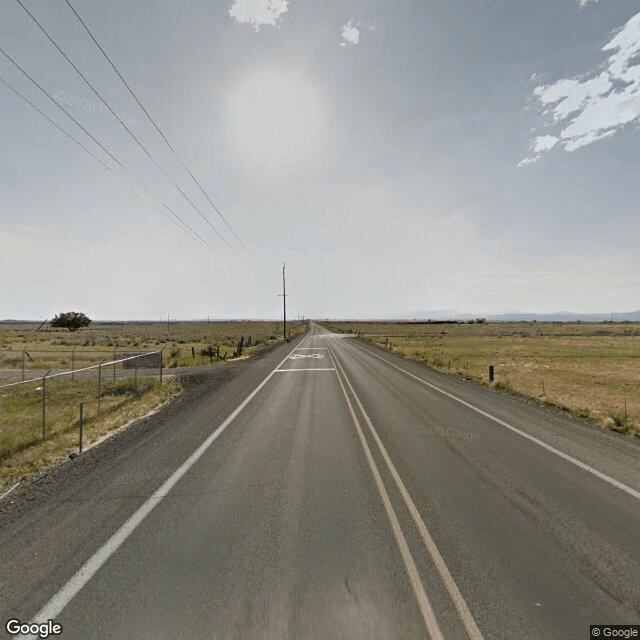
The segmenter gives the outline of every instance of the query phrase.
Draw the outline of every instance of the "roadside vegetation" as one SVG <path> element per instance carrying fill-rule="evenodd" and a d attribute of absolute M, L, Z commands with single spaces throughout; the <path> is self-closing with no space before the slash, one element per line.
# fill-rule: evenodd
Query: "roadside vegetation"
<path fill-rule="evenodd" d="M 239 357 L 249 357 L 266 346 L 282 341 L 282 323 L 270 322 L 164 322 L 149 323 L 136 322 L 104 323 L 94 322 L 89 326 L 71 333 L 63 328 L 51 328 L 48 324 L 39 329 L 39 323 L 18 323 L 0 322 L 0 384 L 20 380 L 23 363 L 29 378 L 29 371 L 66 370 L 88 366 L 138 353 L 163 349 L 163 365 L 168 368 L 202 366 Z M 307 322 L 292 322 L 287 324 L 287 336 L 292 337 L 307 329 Z M 241 354 L 238 348 L 242 340 Z"/>
<path fill-rule="evenodd" d="M 605 428 L 640 436 L 640 323 L 543 323 L 533 322 L 511 323 L 488 323 L 480 319 L 474 322 L 405 322 L 401 323 L 371 322 L 328 322 L 323 325 L 334 331 L 360 335 L 364 340 L 441 371 L 450 372 L 500 390 L 523 393 L 581 418 L 589 419 Z M 489 368 L 494 365 L 494 382 L 489 382 Z"/>
<path fill-rule="evenodd" d="M 181 390 L 181 385 L 174 379 L 164 380 L 162 386 L 157 378 L 127 379 L 108 382 L 102 386 L 99 406 L 96 380 L 59 379 L 51 379 L 46 386 L 46 406 L 43 437 L 42 402 L 42 390 L 34 383 L 0 390 L 0 487 L 6 487 L 29 474 L 47 467 L 79 451 L 79 407 L 83 402 L 83 449 L 87 448 L 112 431 L 150 412 L 166 402 Z"/>
<path fill-rule="evenodd" d="M 0 492 L 25 476 L 66 458 L 78 451 L 80 404 L 83 404 L 83 443 L 86 448 L 111 432 L 159 407 L 181 391 L 179 379 L 170 375 L 182 367 L 212 366 L 229 360 L 250 357 L 266 347 L 282 341 L 282 325 L 272 322 L 95 323 L 71 333 L 64 328 L 40 327 L 39 323 L 0 323 L 0 385 L 20 381 L 22 377 L 30 382 L 0 389 Z M 160 385 L 158 369 L 129 369 L 125 378 L 120 365 L 103 367 L 99 376 L 97 368 L 77 375 L 47 378 L 45 385 L 43 403 L 42 375 L 48 371 L 77 369 L 163 347 L 164 380 Z M 288 323 L 287 334 L 291 338 L 307 329 L 307 322 Z"/>

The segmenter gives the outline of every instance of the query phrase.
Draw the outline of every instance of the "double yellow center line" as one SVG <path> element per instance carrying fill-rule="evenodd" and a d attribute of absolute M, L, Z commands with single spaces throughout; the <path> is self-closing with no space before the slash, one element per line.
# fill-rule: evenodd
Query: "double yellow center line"
<path fill-rule="evenodd" d="M 381 476 L 344 383 L 346 383 L 361 413 L 400 494 L 419 532 L 421 538 L 451 598 L 470 639 L 475 640 L 484 639 L 468 607 L 410 495 L 388 454 L 372 422 L 365 410 L 337 357 L 327 341 L 325 340 L 328 352 L 336 369 L 336 373 L 375 483 L 387 515 L 422 616 L 431 640 L 444 640 L 436 618 L 405 537 Z"/>

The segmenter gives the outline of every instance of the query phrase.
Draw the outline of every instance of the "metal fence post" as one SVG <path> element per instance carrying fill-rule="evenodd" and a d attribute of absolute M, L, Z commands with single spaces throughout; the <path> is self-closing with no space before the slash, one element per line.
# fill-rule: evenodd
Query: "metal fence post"
<path fill-rule="evenodd" d="M 113 366 L 113 376 L 114 382 L 116 379 L 116 352 L 114 349 L 113 358 L 114 361 Z"/>
<path fill-rule="evenodd" d="M 137 385 L 138 365 L 138 359 L 136 356 L 135 361 L 134 380 L 134 388 L 136 392 L 138 388 Z"/>
<path fill-rule="evenodd" d="M 46 433 L 46 428 L 45 430 L 46 420 L 46 374 L 42 380 L 42 437 L 44 440 Z"/>
<path fill-rule="evenodd" d="M 80 403 L 80 413 L 79 434 L 79 453 L 82 453 L 83 441 L 83 403 Z"/>
<path fill-rule="evenodd" d="M 160 385 L 162 385 L 163 381 L 163 349 L 161 349 L 159 353 L 160 353 L 160 370 L 159 374 L 160 380 Z"/>
<path fill-rule="evenodd" d="M 71 379 L 74 380 L 75 360 L 75 349 L 76 348 L 72 349 L 72 366 Z"/>
<path fill-rule="evenodd" d="M 489 381 L 492 382 L 494 381 L 494 367 L 495 366 L 491 365 L 489 367 Z"/>
<path fill-rule="evenodd" d="M 25 367 L 25 352 L 23 349 L 22 353 L 21 370 L 21 381 L 24 381 Z"/>
<path fill-rule="evenodd" d="M 101 362 L 98 366 L 98 412 L 100 412 L 101 400 L 101 368 L 102 364 Z"/>
<path fill-rule="evenodd" d="M 42 379 L 42 388 L 41 386 L 42 394 L 42 436 L 44 440 L 46 433 L 46 377 L 51 373 L 51 369 L 46 373 L 45 373 Z"/>

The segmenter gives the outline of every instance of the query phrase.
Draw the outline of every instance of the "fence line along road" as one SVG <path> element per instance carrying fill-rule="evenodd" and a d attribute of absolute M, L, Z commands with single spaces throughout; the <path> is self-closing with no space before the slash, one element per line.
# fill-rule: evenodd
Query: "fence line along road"
<path fill-rule="evenodd" d="M 122 362 L 134 360 L 147 356 L 158 354 L 160 354 L 159 365 L 160 373 L 160 377 L 162 380 L 162 354 L 164 347 L 163 348 L 155 351 L 147 352 L 119 359 L 101 362 L 99 364 L 72 370 L 39 376 L 22 381 L 0 385 L 0 389 L 41 381 L 46 378 L 48 379 L 70 375 L 84 371 L 90 370 L 117 364 Z"/>

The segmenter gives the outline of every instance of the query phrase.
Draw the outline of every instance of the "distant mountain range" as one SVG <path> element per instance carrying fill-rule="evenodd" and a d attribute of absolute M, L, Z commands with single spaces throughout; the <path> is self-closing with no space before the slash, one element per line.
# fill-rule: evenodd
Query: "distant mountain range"
<path fill-rule="evenodd" d="M 484 318 L 488 321 L 497 322 L 579 322 L 601 322 L 606 321 L 629 322 L 640 322 L 640 310 L 625 312 L 603 313 L 577 313 L 569 311 L 561 311 L 550 313 L 535 313 L 513 310 L 498 314 L 470 313 L 447 309 L 408 312 L 395 315 L 387 314 L 365 314 L 361 316 L 350 318 L 342 318 L 343 320 L 398 321 L 414 321 L 423 322 L 429 320 L 437 321 L 454 320 L 464 321 L 479 318 Z"/>
<path fill-rule="evenodd" d="M 333 320 L 405 321 L 426 321 L 430 319 L 435 321 L 452 320 L 466 321 L 481 318 L 494 322 L 578 322 L 601 322 L 606 321 L 627 322 L 640 322 L 640 310 L 614 313 L 576 313 L 568 311 L 560 311 L 552 313 L 533 313 L 517 311 L 510 311 L 500 314 L 464 313 L 454 310 L 441 309 L 437 310 L 409 312 L 396 315 L 366 314 L 351 318 L 343 318 L 334 317 Z M 41 321 L 26 320 L 4 319 L 0 323 L 40 323 Z M 181 320 L 176 322 L 200 321 L 205 323 L 205 320 Z M 278 322 L 278 319 L 265 319 L 265 321 Z M 159 322 L 157 321 L 142 321 L 138 320 L 130 322 Z M 220 322 L 225 320 L 217 319 L 212 322 Z M 120 320 L 116 322 L 127 322 Z M 106 321 L 95 321 L 98 323 Z"/>
<path fill-rule="evenodd" d="M 483 317 L 488 321 L 501 322 L 529 321 L 548 322 L 601 322 L 606 321 L 629 322 L 640 322 L 640 310 L 614 313 L 576 313 L 568 311 L 560 311 L 552 313 L 533 313 L 517 311 L 511 311 L 500 314 L 476 314 L 462 313 L 452 310 L 435 310 L 416 313 L 401 314 L 397 319 L 408 320 L 468 320 Z"/>

